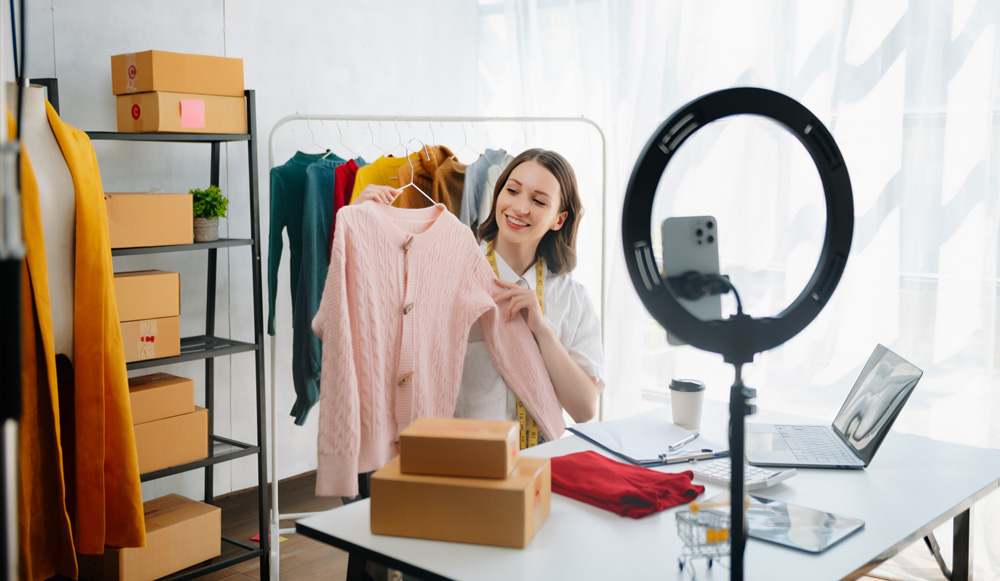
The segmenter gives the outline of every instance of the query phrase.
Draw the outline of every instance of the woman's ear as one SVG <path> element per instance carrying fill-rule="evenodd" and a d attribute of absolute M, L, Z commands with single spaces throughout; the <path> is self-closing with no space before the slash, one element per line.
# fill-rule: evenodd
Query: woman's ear
<path fill-rule="evenodd" d="M 564 224 L 568 216 L 568 211 L 564 211 L 559 214 L 556 221 L 550 229 L 550 230 L 555 231 L 560 230 Z"/>

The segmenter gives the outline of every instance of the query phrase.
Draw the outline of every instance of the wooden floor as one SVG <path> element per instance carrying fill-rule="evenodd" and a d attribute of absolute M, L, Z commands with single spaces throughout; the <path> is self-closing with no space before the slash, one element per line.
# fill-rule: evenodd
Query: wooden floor
<path fill-rule="evenodd" d="M 288 534 L 280 546 L 280 577 L 282 581 L 292 581 L 320 579 L 340 581 L 346 578 L 348 553 L 297 534 Z M 946 581 L 922 541 L 913 545 L 898 556 L 861 579 L 861 581 Z M 256 490 L 249 490 L 218 498 L 217 503 L 223 509 L 223 535 L 248 542 L 257 532 Z M 315 472 L 283 481 L 279 488 L 281 512 L 285 514 L 326 510 L 342 505 L 340 498 L 318 498 L 314 495 Z M 202 577 L 202 579 L 237 581 L 248 579 L 260 579 L 259 560 L 254 559 Z M 282 528 L 295 526 L 290 522 L 282 522 Z"/>
<path fill-rule="evenodd" d="M 280 579 L 285 580 L 342 580 L 346 577 L 348 553 L 297 534 L 282 535 L 286 540 L 280 544 Z M 236 493 L 217 499 L 217 504 L 222 508 L 223 534 L 235 539 L 250 543 L 250 538 L 258 533 L 256 489 Z M 340 498 L 317 498 L 314 493 L 315 487 L 315 472 L 280 482 L 279 490 L 280 512 L 286 514 L 327 510 L 342 505 Z M 217 581 L 240 581 L 248 579 L 260 579 L 260 559 L 253 559 L 202 577 L 201 579 Z M 281 528 L 291 528 L 295 524 L 290 521 L 281 523 Z"/>

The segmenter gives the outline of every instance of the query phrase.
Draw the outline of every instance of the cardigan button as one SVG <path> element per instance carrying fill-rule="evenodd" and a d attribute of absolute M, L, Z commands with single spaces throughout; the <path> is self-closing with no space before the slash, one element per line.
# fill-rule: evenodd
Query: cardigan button
<path fill-rule="evenodd" d="M 411 236 L 409 237 L 408 237 L 402 248 L 404 252 L 408 252 L 411 246 L 413 241 L 413 237 Z"/>
<path fill-rule="evenodd" d="M 403 314 L 405 315 L 409 313 L 413 308 L 414 304 L 412 302 L 407 304 L 403 307 Z"/>
<path fill-rule="evenodd" d="M 407 384 L 412 378 L 414 374 L 414 371 L 410 371 L 410 372 L 400 377 L 396 384 L 399 386 L 403 386 Z"/>

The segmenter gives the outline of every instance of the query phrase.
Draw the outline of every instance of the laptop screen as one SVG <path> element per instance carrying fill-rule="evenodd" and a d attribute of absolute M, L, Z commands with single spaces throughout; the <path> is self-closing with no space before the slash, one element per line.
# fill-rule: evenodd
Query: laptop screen
<path fill-rule="evenodd" d="M 922 375 L 922 371 L 882 345 L 877 345 L 863 369 L 852 390 L 834 421 L 834 428 L 862 460 L 867 464 L 881 443 L 901 409 Z"/>

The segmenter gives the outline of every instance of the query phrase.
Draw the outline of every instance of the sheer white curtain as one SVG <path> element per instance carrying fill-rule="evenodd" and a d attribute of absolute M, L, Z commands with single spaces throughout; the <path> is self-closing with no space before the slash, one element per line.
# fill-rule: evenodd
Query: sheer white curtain
<path fill-rule="evenodd" d="M 622 2 L 593 0 L 480 1 L 479 110 L 497 114 L 585 115 L 600 122 L 608 137 L 604 302 L 608 387 L 602 412 L 608 420 L 655 406 L 671 376 L 696 376 L 708 382 L 710 398 L 727 399 L 733 371 L 717 356 L 667 344 L 663 332 L 638 302 L 621 259 L 620 208 L 626 182 L 641 146 L 670 113 L 703 93 L 734 86 L 758 86 L 784 92 L 812 110 L 832 132 L 846 160 L 853 183 L 856 221 L 850 261 L 831 302 L 809 328 L 781 347 L 759 356 L 746 371 L 746 382 L 758 388 L 761 406 L 831 419 L 874 345 L 881 342 L 922 368 L 926 373 L 893 429 L 949 441 L 1000 449 L 1000 251 L 1000 4 L 994 0 L 924 0 L 875 2 L 735 1 Z M 813 270 L 823 235 L 824 203 L 816 172 L 800 144 L 782 130 L 760 119 L 739 118 L 711 125 L 686 143 L 667 170 L 657 195 L 653 224 L 669 215 L 712 214 L 719 220 L 721 268 L 736 282 L 747 310 L 756 317 L 777 313 L 794 299 Z M 977 576 L 1000 577 L 1000 499 L 995 493 L 974 510 Z M 602 257 L 589 252 L 581 261 L 597 264 Z M 588 204 L 588 219 L 602 211 Z"/>

